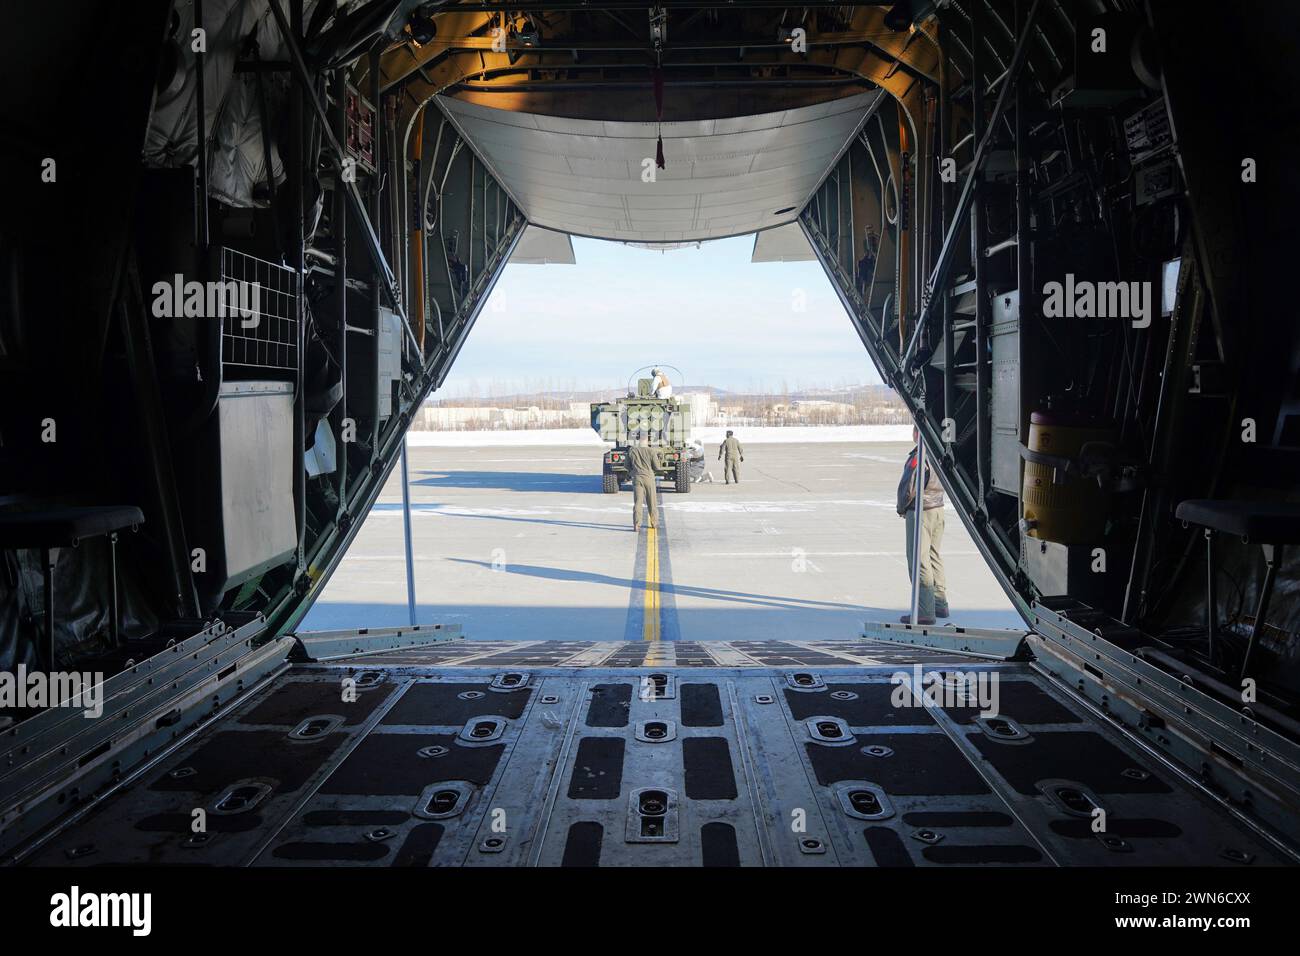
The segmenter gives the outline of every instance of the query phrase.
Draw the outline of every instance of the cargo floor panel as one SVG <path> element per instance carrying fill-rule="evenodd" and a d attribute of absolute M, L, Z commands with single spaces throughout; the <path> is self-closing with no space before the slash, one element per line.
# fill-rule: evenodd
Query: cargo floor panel
<path fill-rule="evenodd" d="M 405 688 L 405 679 L 372 674 L 358 690 L 353 669 L 341 668 L 332 672 L 305 673 L 295 670 L 254 693 L 179 748 L 143 768 L 132 781 L 89 808 L 84 819 L 43 846 L 32 860 L 42 865 L 189 864 L 239 865 L 253 860 L 286 817 L 327 779 Z M 295 722 L 292 711 L 299 704 L 304 708 Z"/>
<path fill-rule="evenodd" d="M 1290 859 L 1175 770 L 1029 664 L 964 660 L 963 669 L 996 690 L 996 713 L 969 697 L 927 698 L 898 685 L 916 663 L 945 674 L 959 657 L 845 641 L 839 650 L 790 642 L 697 642 L 680 658 L 645 644 L 516 643 L 495 647 L 417 648 L 325 663 L 295 663 L 110 792 L 27 853 L 28 862 L 65 865 L 166 864 L 297 866 L 868 866 L 1268 864 Z"/>
<path fill-rule="evenodd" d="M 515 667 L 601 666 L 612 668 L 655 666 L 658 656 L 671 652 L 673 667 L 760 667 L 779 666 L 802 667 L 848 667 L 898 662 L 953 663 L 969 659 L 962 655 L 858 639 L 797 642 L 775 641 L 693 641 L 647 642 L 498 641 L 448 642 L 425 647 L 370 654 L 361 659 L 367 665 L 416 667 L 432 665 Z"/>

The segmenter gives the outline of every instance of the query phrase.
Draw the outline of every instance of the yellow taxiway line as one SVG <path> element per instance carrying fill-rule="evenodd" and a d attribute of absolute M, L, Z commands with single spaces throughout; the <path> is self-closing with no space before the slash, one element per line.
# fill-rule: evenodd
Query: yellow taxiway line
<path fill-rule="evenodd" d="M 656 525 L 646 529 L 647 534 L 643 615 L 643 641 L 660 641 L 660 592 L 658 542 L 658 529 Z"/>

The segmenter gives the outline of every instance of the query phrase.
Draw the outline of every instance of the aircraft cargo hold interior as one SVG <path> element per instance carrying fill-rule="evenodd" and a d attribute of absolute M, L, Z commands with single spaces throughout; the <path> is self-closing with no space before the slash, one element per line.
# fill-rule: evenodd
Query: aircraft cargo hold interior
<path fill-rule="evenodd" d="M 883 4 L 403 0 L 61 0 L 0 8 L 4 199 L 0 231 L 0 862 L 83 874 L 111 866 L 322 867 L 1215 867 L 1248 873 L 1300 861 L 1300 324 L 1295 317 L 1299 9 L 1290 4 L 1101 0 L 915 0 Z M 752 265 L 799 260 L 819 266 L 870 367 L 919 432 L 910 530 L 923 492 L 945 496 L 956 574 L 990 582 L 986 616 L 871 619 L 829 590 L 794 601 L 757 574 L 703 569 L 756 546 L 725 530 L 738 513 L 776 522 L 787 497 L 847 509 L 839 484 L 868 472 L 870 453 L 833 459 L 823 486 L 747 446 L 758 487 L 696 485 L 684 457 L 692 419 L 652 369 L 591 411 L 590 487 L 524 447 L 497 455 L 499 476 L 470 453 L 408 446 L 408 431 L 446 382 L 508 265 L 561 274 L 598 239 L 645 250 L 645 268 L 624 278 L 645 307 L 643 328 L 593 327 L 588 346 L 672 361 L 671 345 L 655 342 L 657 252 L 753 236 Z M 417 523 L 441 508 L 496 508 L 471 554 L 422 582 L 423 594 L 508 580 L 498 617 L 387 618 L 314 625 L 369 548 L 412 581 L 412 494 Z M 608 536 L 598 506 L 626 510 L 645 433 L 651 432 L 650 527 Z M 584 499 L 541 530 L 504 492 L 547 490 Z M 517 559 L 505 575 L 491 549 L 506 535 L 548 534 L 556 561 Z M 828 554 L 871 555 L 879 540 L 825 518 Z M 606 603 L 565 618 L 558 606 L 581 585 Z M 579 571 L 559 558 L 589 547 Z"/>

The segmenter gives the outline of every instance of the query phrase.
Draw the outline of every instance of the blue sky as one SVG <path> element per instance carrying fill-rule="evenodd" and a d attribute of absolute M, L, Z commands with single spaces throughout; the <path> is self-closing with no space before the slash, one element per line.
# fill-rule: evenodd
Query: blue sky
<path fill-rule="evenodd" d="M 576 265 L 508 265 L 436 399 L 502 393 L 516 390 L 620 388 L 634 369 L 650 362 L 680 367 L 688 384 L 706 384 L 735 391 L 761 391 L 880 382 L 835 293 L 817 262 L 751 264 L 752 235 L 664 253 L 597 240 L 574 238 Z"/>

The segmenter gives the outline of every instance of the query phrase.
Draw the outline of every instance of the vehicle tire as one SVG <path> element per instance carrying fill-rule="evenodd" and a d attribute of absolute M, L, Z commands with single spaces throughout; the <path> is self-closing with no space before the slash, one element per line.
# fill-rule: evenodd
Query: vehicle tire
<path fill-rule="evenodd" d="M 618 476 L 610 470 L 603 473 L 603 493 L 608 494 L 613 494 L 619 492 L 619 485 Z"/>
<path fill-rule="evenodd" d="M 689 493 L 690 489 L 690 482 L 688 462 L 684 460 L 678 460 L 676 467 L 676 471 L 675 480 L 677 493 Z"/>

